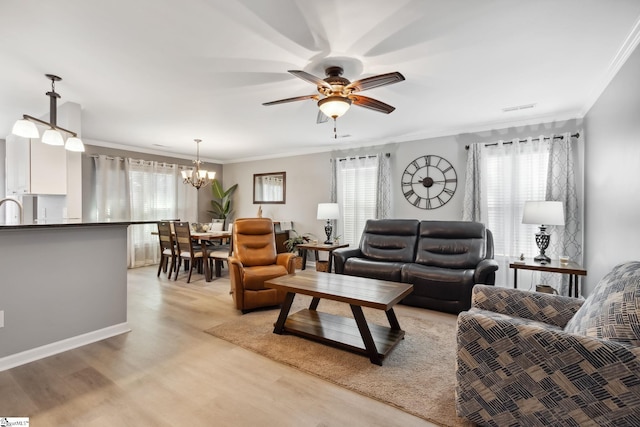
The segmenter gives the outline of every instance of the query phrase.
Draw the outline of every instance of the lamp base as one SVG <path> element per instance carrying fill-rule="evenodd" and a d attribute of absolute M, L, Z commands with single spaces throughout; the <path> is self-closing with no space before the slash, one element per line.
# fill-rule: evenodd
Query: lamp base
<path fill-rule="evenodd" d="M 550 235 L 546 233 L 546 226 L 540 225 L 540 231 L 535 236 L 535 240 L 538 247 L 541 253 L 535 257 L 534 256 L 534 261 L 539 263 L 546 264 L 552 260 L 544 254 L 549 245 L 550 241 Z"/>
<path fill-rule="evenodd" d="M 537 262 L 544 264 L 550 263 L 551 259 L 547 256 L 543 254 L 539 254 L 538 256 L 534 257 L 534 261 Z"/>
<path fill-rule="evenodd" d="M 331 239 L 332 231 L 332 226 L 329 219 L 327 222 L 324 228 L 325 229 L 325 233 L 327 237 L 327 240 L 323 243 L 329 245 L 333 243 Z"/>

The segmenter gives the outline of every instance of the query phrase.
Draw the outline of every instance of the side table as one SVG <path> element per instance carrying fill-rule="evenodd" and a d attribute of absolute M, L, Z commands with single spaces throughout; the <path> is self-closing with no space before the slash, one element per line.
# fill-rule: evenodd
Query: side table
<path fill-rule="evenodd" d="M 514 270 L 514 288 L 517 288 L 517 273 L 519 269 L 546 272 L 565 274 L 569 274 L 569 296 L 579 296 L 579 276 L 586 276 L 587 272 L 582 266 L 572 261 L 565 264 L 561 263 L 557 260 L 552 260 L 548 263 L 544 264 L 537 262 L 531 259 L 512 261 L 508 266 Z M 574 283 L 575 285 L 575 292 L 574 289 Z"/>
<path fill-rule="evenodd" d="M 324 251 L 328 252 L 328 267 L 327 272 L 331 273 L 332 269 L 332 264 L 333 256 L 332 252 L 336 249 L 350 246 L 347 244 L 318 244 L 306 243 L 296 245 L 296 248 L 302 252 L 302 270 L 306 270 L 307 251 L 312 249 L 315 253 L 315 257 L 317 261 L 319 258 L 319 251 Z"/>

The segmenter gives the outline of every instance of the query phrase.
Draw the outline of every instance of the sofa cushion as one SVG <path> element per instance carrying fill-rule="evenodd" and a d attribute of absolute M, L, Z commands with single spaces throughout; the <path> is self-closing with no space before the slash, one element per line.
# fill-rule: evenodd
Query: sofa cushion
<path fill-rule="evenodd" d="M 484 224 L 476 222 L 448 221 L 422 221 L 420 225 L 418 245 L 415 262 L 424 265 L 458 269 L 475 269 L 478 263 L 486 257 L 486 233 Z"/>
<path fill-rule="evenodd" d="M 602 339 L 627 343 L 636 346 L 640 346 L 640 261 L 618 264 L 613 270 L 603 277 L 575 315 L 567 324 L 565 331 L 571 333 L 595 337 Z"/>
<path fill-rule="evenodd" d="M 419 222 L 416 220 L 387 219 L 385 220 L 369 220 L 365 225 L 360 244 L 360 248 L 363 256 L 371 260 L 391 262 L 413 262 L 414 258 Z"/>
<path fill-rule="evenodd" d="M 345 262 L 343 274 L 354 276 L 365 277 L 375 279 L 399 282 L 401 277 L 401 271 L 405 263 L 397 262 L 378 261 L 361 258 L 350 258 Z"/>
<path fill-rule="evenodd" d="M 402 270 L 401 281 L 405 283 L 409 283 L 414 285 L 413 294 L 437 299 L 458 301 L 463 299 L 470 304 L 471 300 L 471 290 L 474 284 L 473 278 L 474 274 L 474 269 L 452 269 L 428 266 L 411 263 L 404 266 Z"/>

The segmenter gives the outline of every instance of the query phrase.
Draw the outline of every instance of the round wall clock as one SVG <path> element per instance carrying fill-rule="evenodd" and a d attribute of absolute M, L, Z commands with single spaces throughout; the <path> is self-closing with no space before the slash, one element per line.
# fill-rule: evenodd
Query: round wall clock
<path fill-rule="evenodd" d="M 455 170 L 449 161 L 437 155 L 427 155 L 416 158 L 406 168 L 402 176 L 401 183 L 403 193 L 408 202 L 421 209 L 436 209 L 446 204 L 453 196 L 457 187 L 457 175 Z"/>

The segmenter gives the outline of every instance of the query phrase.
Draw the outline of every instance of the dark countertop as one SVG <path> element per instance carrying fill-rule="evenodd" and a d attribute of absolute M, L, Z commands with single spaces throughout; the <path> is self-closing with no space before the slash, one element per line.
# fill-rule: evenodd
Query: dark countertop
<path fill-rule="evenodd" d="M 4 225 L 0 224 L 0 231 L 5 230 L 37 229 L 48 228 L 90 227 L 113 226 L 125 226 L 139 224 L 153 224 L 159 221 L 124 221 L 102 222 L 97 222 L 74 220 L 68 220 L 63 222 L 32 223 L 26 224 L 12 224 Z"/>

